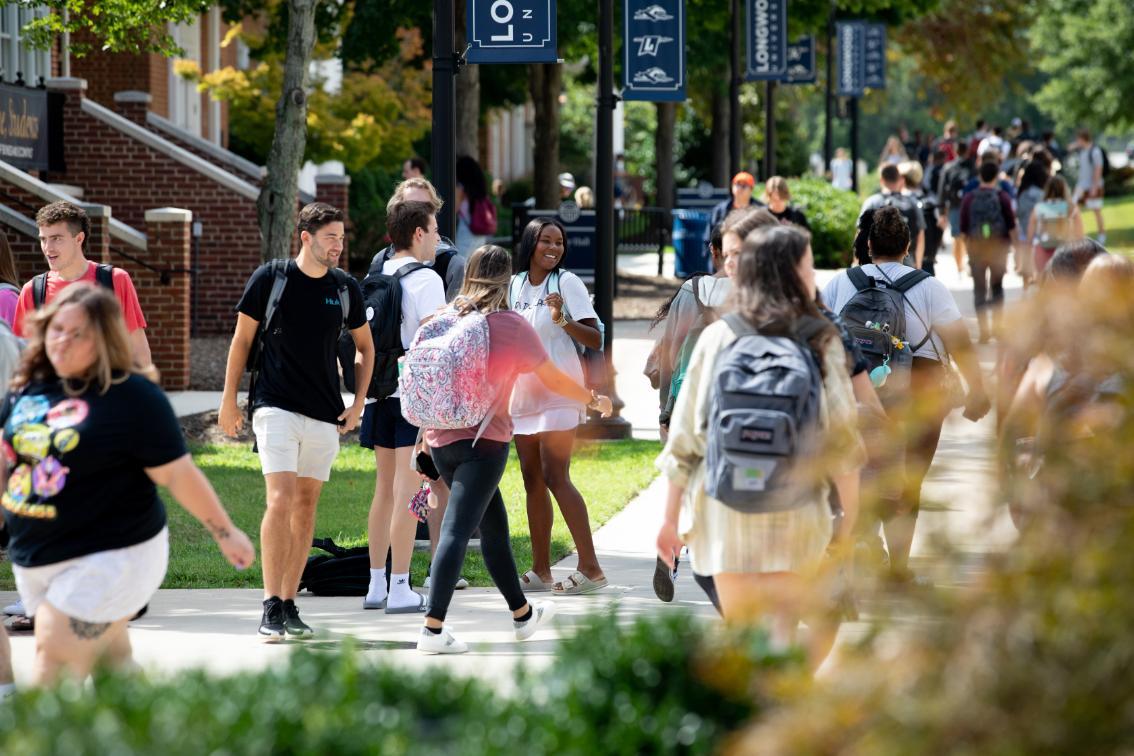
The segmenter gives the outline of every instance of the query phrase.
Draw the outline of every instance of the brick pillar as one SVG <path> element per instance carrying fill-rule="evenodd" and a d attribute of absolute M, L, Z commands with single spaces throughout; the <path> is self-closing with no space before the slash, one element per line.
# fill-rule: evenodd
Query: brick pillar
<path fill-rule="evenodd" d="M 48 90 L 62 93 L 65 97 L 62 116 L 64 162 L 68 162 L 79 154 L 90 151 L 94 147 L 84 129 L 84 121 L 86 117 L 81 108 L 87 86 L 87 80 L 79 78 L 67 78 L 59 77 L 46 80 L 45 85 Z M 65 172 L 62 176 L 56 173 L 51 174 L 54 181 L 65 181 L 70 174 Z M 88 259 L 100 259 L 89 256 Z"/>
<path fill-rule="evenodd" d="M 84 255 L 88 260 L 100 263 L 112 263 L 110 249 L 110 232 L 111 210 L 110 206 L 86 203 L 79 203 L 88 216 L 91 224 L 91 232 L 84 245 Z"/>
<path fill-rule="evenodd" d="M 146 116 L 152 102 L 152 97 L 148 92 L 134 91 L 121 91 L 114 94 L 115 109 L 124 117 L 144 127 L 146 126 Z"/>
<path fill-rule="evenodd" d="M 346 230 L 347 241 L 340 262 L 341 267 L 348 268 L 349 252 L 350 243 L 353 237 L 353 228 L 349 216 L 349 198 L 350 176 L 323 174 L 315 177 L 316 188 L 315 197 L 316 201 L 326 203 L 343 211 Z"/>
<path fill-rule="evenodd" d="M 168 391 L 188 389 L 189 383 L 190 330 L 191 324 L 191 279 L 189 273 L 172 271 L 188 271 L 191 264 L 191 232 L 192 212 L 184 209 L 162 208 L 145 211 L 147 246 L 145 257 L 148 264 L 161 271 L 170 271 L 166 281 L 148 285 L 138 293 L 147 322 L 147 333 L 154 363 L 160 372 L 162 387 Z"/>

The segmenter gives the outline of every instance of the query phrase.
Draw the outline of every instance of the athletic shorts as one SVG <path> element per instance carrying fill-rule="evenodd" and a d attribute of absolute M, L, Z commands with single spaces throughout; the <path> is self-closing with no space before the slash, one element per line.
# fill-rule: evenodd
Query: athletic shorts
<path fill-rule="evenodd" d="M 28 617 L 33 616 L 44 601 L 68 616 L 88 623 L 108 623 L 132 617 L 151 600 L 165 576 L 168 562 L 168 530 L 164 527 L 157 535 L 138 544 L 122 548 L 98 552 L 52 564 L 35 567 L 12 566 L 16 584 Z"/>
<path fill-rule="evenodd" d="M 954 238 L 958 237 L 961 233 L 960 228 L 960 207 L 951 207 L 948 212 L 948 216 L 951 233 Z"/>
<path fill-rule="evenodd" d="M 414 446 L 417 442 L 418 428 L 406 421 L 401 412 L 400 398 L 390 397 L 366 405 L 360 426 L 360 446 L 369 449 L 379 448 L 394 449 Z"/>
<path fill-rule="evenodd" d="M 339 451 L 339 435 L 337 425 L 317 420 L 292 412 L 273 407 L 261 407 L 255 411 L 253 418 L 253 429 L 264 475 L 281 472 L 294 472 L 299 477 L 325 481 L 329 480 L 332 465 Z"/>

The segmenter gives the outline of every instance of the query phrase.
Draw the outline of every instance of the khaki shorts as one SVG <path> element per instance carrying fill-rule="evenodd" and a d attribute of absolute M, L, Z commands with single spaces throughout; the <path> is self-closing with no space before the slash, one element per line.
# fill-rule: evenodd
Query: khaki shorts
<path fill-rule="evenodd" d="M 339 432 L 335 425 L 274 407 L 261 407 L 255 411 L 252 423 L 264 475 L 281 472 L 293 472 L 302 478 L 310 478 L 326 482 L 329 478 L 332 465 L 339 451 Z"/>

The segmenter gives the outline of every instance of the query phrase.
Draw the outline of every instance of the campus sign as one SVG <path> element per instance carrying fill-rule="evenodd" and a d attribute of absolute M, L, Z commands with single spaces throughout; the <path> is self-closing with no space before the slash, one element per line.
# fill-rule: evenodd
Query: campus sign
<path fill-rule="evenodd" d="M 837 50 L 837 81 L 836 94 L 841 97 L 858 97 L 864 93 L 864 41 L 865 23 L 854 21 L 852 22 L 837 22 L 836 27 Z"/>
<path fill-rule="evenodd" d="M 779 81 L 785 78 L 788 65 L 787 54 L 787 0 L 747 0 L 746 26 L 747 50 L 746 79 L 750 81 L 767 80 Z"/>
<path fill-rule="evenodd" d="M 22 170 L 49 170 L 51 146 L 49 135 L 49 104 L 48 93 L 43 90 L 4 84 L 0 84 L 0 159 Z"/>
<path fill-rule="evenodd" d="M 814 38 L 810 35 L 805 35 L 789 45 L 787 51 L 787 60 L 786 83 L 791 84 L 812 84 L 816 82 L 817 78 L 815 49 Z"/>
<path fill-rule="evenodd" d="M 467 0 L 467 39 L 470 46 L 467 55 L 468 63 L 554 63 L 558 61 L 556 33 L 556 0 Z"/>
<path fill-rule="evenodd" d="M 884 89 L 886 85 L 885 69 L 886 25 L 878 23 L 864 24 L 863 51 L 863 83 L 866 88 L 875 89 Z"/>
<path fill-rule="evenodd" d="M 685 0 L 624 0 L 623 77 L 623 99 L 649 101 L 685 101 Z"/>

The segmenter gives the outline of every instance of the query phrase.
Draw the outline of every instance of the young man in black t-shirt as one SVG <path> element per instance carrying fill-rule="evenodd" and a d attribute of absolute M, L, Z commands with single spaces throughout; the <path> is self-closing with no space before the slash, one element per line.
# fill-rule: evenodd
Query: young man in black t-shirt
<path fill-rule="evenodd" d="M 294 601 L 312 539 L 319 496 L 339 449 L 338 436 L 356 428 L 364 408 L 365 392 L 358 393 L 352 406 L 345 409 L 339 389 L 337 345 L 341 328 L 348 328 L 356 346 L 355 386 L 369 386 L 374 360 L 374 348 L 358 282 L 337 267 L 343 251 L 345 234 L 342 211 L 323 203 L 311 203 L 299 213 L 300 254 L 285 267 L 287 281 L 267 330 L 262 334 L 263 350 L 254 396 L 248 397 L 254 412 L 252 421 L 267 489 L 267 506 L 260 530 L 265 599 L 260 634 L 274 638 L 311 635 L 311 629 L 300 620 Z M 276 274 L 271 265 L 263 265 L 253 274 L 237 307 L 238 321 L 229 354 L 219 420 L 224 433 L 234 436 L 244 423 L 235 397 L 255 336 L 265 315 Z M 345 320 L 340 297 L 344 292 L 350 300 Z"/>

